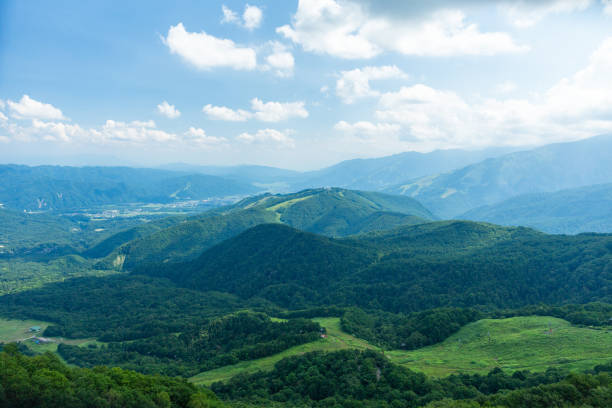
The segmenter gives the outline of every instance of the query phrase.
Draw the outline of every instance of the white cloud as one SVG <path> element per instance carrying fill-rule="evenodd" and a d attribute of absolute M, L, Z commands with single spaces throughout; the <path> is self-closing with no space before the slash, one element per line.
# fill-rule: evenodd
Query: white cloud
<path fill-rule="evenodd" d="M 239 122 L 246 121 L 254 115 L 252 113 L 241 109 L 235 110 L 227 107 L 221 106 L 214 106 L 210 104 L 206 104 L 202 109 L 204 113 L 208 115 L 209 118 L 216 120 L 230 121 Z"/>
<path fill-rule="evenodd" d="M 592 0 L 558 0 L 534 2 L 534 1 L 522 0 L 500 5 L 502 11 L 514 26 L 521 28 L 531 27 L 549 15 L 553 14 L 568 13 L 585 10 L 592 4 Z"/>
<path fill-rule="evenodd" d="M 0 109 L 4 109 L 5 107 L 5 103 L 1 98 L 0 100 Z"/>
<path fill-rule="evenodd" d="M 510 81 L 505 81 L 501 83 L 496 87 L 497 92 L 502 93 L 509 93 L 513 92 L 517 89 L 517 85 L 514 82 Z"/>
<path fill-rule="evenodd" d="M 304 102 L 289 102 L 285 103 L 277 102 L 264 102 L 257 98 L 253 98 L 251 101 L 252 108 L 255 118 L 261 121 L 270 122 L 277 122 L 289 119 L 294 117 L 307 118 L 309 114 L 304 106 Z"/>
<path fill-rule="evenodd" d="M 292 76 L 295 62 L 291 52 L 289 52 L 286 46 L 278 42 L 275 41 L 271 43 L 272 52 L 265 58 L 267 65 L 262 68 L 267 69 L 273 69 L 277 76 L 284 77 Z"/>
<path fill-rule="evenodd" d="M 604 7 L 604 13 L 610 16 L 612 16 L 612 0 L 602 0 L 602 3 Z"/>
<path fill-rule="evenodd" d="M 7 103 L 13 117 L 20 119 L 37 119 L 60 120 L 66 120 L 61 110 L 53 106 L 53 105 L 37 101 L 31 98 L 27 95 L 23 95 L 19 102 L 8 100 Z"/>
<path fill-rule="evenodd" d="M 223 23 L 234 23 L 239 22 L 239 19 L 237 13 L 233 11 L 226 6 L 222 4 L 222 9 L 223 17 L 221 21 Z"/>
<path fill-rule="evenodd" d="M 489 55 L 527 51 L 528 47 L 517 45 L 508 34 L 499 32 L 480 32 L 477 25 L 465 23 L 465 14 L 456 10 L 440 10 L 421 19 L 404 19 L 372 14 L 361 4 L 354 0 L 299 0 L 298 8 L 292 20 L 292 24 L 276 28 L 277 32 L 311 52 L 323 53 L 342 58 L 371 58 L 385 51 L 392 51 L 407 55 L 432 56 L 475 55 Z"/>
<path fill-rule="evenodd" d="M 3 114 L 5 113 L 0 112 L 0 121 L 6 121 L 9 119 Z"/>
<path fill-rule="evenodd" d="M 378 96 L 380 92 L 370 89 L 370 80 L 397 79 L 404 79 L 408 77 L 405 73 L 396 66 L 370 66 L 359 69 L 355 69 L 348 71 L 342 71 L 339 78 L 336 82 L 336 94 L 341 98 L 343 102 L 349 104 L 358 99 L 369 97 Z"/>
<path fill-rule="evenodd" d="M 156 128 L 156 124 L 152 120 L 146 121 L 134 121 L 129 123 L 111 120 L 107 120 L 100 130 L 92 130 L 91 134 L 96 142 L 124 142 L 135 143 L 158 142 L 164 142 L 175 141 L 178 137 L 174 134 L 165 132 Z"/>
<path fill-rule="evenodd" d="M 436 148 L 465 147 L 477 147 L 497 145 L 515 145 L 520 146 L 574 140 L 612 131 L 612 37 L 604 41 L 592 55 L 587 66 L 570 77 L 560 81 L 543 94 L 527 99 L 483 99 L 470 103 L 452 91 L 438 90 L 422 84 L 402 88 L 395 92 L 381 94 L 375 115 L 378 120 L 401 126 L 401 139 L 409 143 L 406 147 L 424 150 Z"/>
<path fill-rule="evenodd" d="M 184 137 L 186 141 L 191 141 L 204 146 L 214 146 L 223 144 L 227 143 L 227 139 L 223 137 L 208 136 L 203 129 L 199 128 L 190 127 L 188 131 L 184 133 Z"/>
<path fill-rule="evenodd" d="M 251 103 L 252 112 L 240 109 L 236 110 L 222 106 L 214 106 L 209 104 L 203 107 L 203 111 L 210 119 L 229 121 L 242 122 L 252 118 L 266 122 L 279 122 L 295 117 L 304 118 L 308 117 L 308 112 L 304 106 L 304 102 L 264 102 L 258 98 L 252 98 Z"/>
<path fill-rule="evenodd" d="M 292 132 L 288 130 L 284 131 L 280 131 L 267 128 L 258 130 L 255 134 L 245 132 L 240 134 L 237 139 L 243 142 L 251 144 L 254 143 L 258 143 L 274 144 L 282 147 L 295 148 L 295 140 L 287 135 Z"/>
<path fill-rule="evenodd" d="M 181 115 L 180 111 L 176 109 L 174 105 L 170 105 L 167 101 L 163 101 L 161 104 L 157 105 L 158 112 L 163 115 L 171 119 L 177 118 Z"/>
<path fill-rule="evenodd" d="M 243 18 L 244 24 L 243 22 L 244 27 L 250 30 L 257 28 L 260 26 L 263 16 L 262 10 L 258 7 L 247 4 L 243 13 Z"/>
<path fill-rule="evenodd" d="M 164 42 L 173 54 L 178 54 L 186 61 L 200 69 L 210 69 L 216 67 L 229 67 L 239 70 L 251 70 L 257 67 L 255 50 L 251 48 L 238 46 L 232 41 L 228 39 L 221 39 L 207 34 L 203 31 L 199 33 L 191 32 L 187 31 L 181 22 L 175 26 L 171 26 L 166 37 L 164 38 Z"/>
<path fill-rule="evenodd" d="M 59 122 L 45 122 L 35 118 L 32 122 L 32 128 L 42 135 L 42 139 L 46 141 L 55 141 L 68 142 L 84 133 L 84 130 L 78 125 L 67 124 Z"/>
<path fill-rule="evenodd" d="M 259 7 L 247 4 L 242 15 L 242 20 L 239 18 L 237 13 L 226 6 L 222 4 L 222 9 L 223 17 L 221 21 L 223 23 L 231 23 L 236 24 L 245 28 L 249 30 L 252 30 L 259 27 L 263 18 L 263 12 Z"/>

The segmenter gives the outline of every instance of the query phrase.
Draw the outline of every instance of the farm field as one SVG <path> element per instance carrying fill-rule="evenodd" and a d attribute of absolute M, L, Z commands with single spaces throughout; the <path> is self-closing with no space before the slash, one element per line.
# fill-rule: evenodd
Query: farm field
<path fill-rule="evenodd" d="M 96 340 L 90 339 L 69 339 L 49 338 L 52 342 L 42 343 L 44 342 L 36 343 L 32 337 L 42 337 L 42 334 L 49 325 L 48 322 L 33 320 L 17 320 L 0 318 L 0 343 L 22 342 L 31 350 L 36 353 L 43 353 L 47 351 L 56 353 L 58 344 L 61 343 L 76 345 L 86 345 Z M 29 328 L 35 326 L 40 326 L 40 332 L 30 332 Z"/>

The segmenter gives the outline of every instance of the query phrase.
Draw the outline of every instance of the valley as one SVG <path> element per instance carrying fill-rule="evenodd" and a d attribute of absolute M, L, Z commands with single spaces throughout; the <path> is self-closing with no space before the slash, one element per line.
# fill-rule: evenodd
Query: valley
<path fill-rule="evenodd" d="M 528 154 L 499 152 L 493 158 L 417 182 L 419 188 L 394 194 L 334 187 L 309 188 L 295 192 L 259 191 L 256 179 L 240 178 L 245 169 L 197 168 L 251 187 L 240 190 L 239 195 L 219 195 L 206 184 L 201 184 L 201 196 L 188 196 L 176 183 L 223 183 L 169 170 L 137 171 L 149 178 L 151 192 L 163 185 L 177 189 L 146 204 L 102 197 L 69 205 L 70 192 L 43 212 L 7 207 L 0 208 L 2 251 L 0 262 L 0 342 L 8 353 L 50 359 L 62 370 L 98 370 L 101 365 L 152 378 L 178 378 L 213 404 L 240 407 L 276 406 L 281 407 L 327 406 L 331 398 L 343 406 L 375 407 L 381 401 L 398 401 L 399 406 L 437 406 L 447 399 L 491 404 L 504 400 L 506 391 L 528 396 L 535 387 L 553 387 L 571 381 L 574 375 L 596 376 L 598 372 L 612 372 L 612 331 L 612 235 L 606 233 L 608 184 L 526 194 L 506 191 L 494 202 L 449 219 L 452 212 L 473 206 L 466 201 L 452 201 L 466 194 L 475 202 L 490 202 L 465 186 L 447 183 L 438 199 L 429 193 L 443 179 L 454 180 L 456 172 L 491 174 L 524 156 L 546 157 L 538 166 L 549 166 L 554 154 L 565 160 L 573 146 L 551 146 Z M 248 168 L 263 181 L 294 186 L 315 175 Z M 95 175 L 104 183 L 111 181 L 121 169 L 68 169 L 58 171 L 64 179 Z M 374 163 L 367 184 L 386 173 L 380 167 L 384 160 Z M 606 143 L 608 138 L 598 138 L 583 145 L 587 152 Z M 129 170 L 123 177 L 127 186 L 134 176 Z M 17 168 L 22 175 L 43 171 Z M 400 167 L 403 155 L 389 159 Z M 389 191 L 389 184 L 380 179 L 381 190 Z M 593 174 L 602 172 L 602 163 L 594 166 Z M 540 232 L 581 232 L 576 235 Z"/>

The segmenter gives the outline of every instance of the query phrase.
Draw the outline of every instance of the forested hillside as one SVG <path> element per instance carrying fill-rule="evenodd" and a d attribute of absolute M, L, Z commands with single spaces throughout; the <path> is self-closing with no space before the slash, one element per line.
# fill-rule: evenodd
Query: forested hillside
<path fill-rule="evenodd" d="M 145 407 L 158 408 L 174 407 L 179 408 L 207 407 L 212 408 L 225 406 L 210 391 L 199 389 L 182 379 L 157 376 L 147 376 L 118 368 L 98 367 L 94 369 L 73 368 L 62 363 L 58 357 L 49 353 L 41 356 L 31 357 L 20 354 L 15 345 L 7 345 L 0 353 L 0 404 L 4 407 L 37 408 L 41 407 L 58 408 L 106 407 L 113 408 L 141 408 Z"/>
<path fill-rule="evenodd" d="M 138 232 L 125 232 L 120 236 L 113 237 L 102 244 L 106 248 L 111 248 L 111 244 L 125 243 L 110 254 L 102 264 L 106 268 L 119 266 L 129 270 L 137 266 L 158 262 L 173 262 L 195 258 L 205 250 L 254 226 L 266 223 L 281 223 L 303 230 L 330 236 L 342 236 L 392 228 L 402 225 L 411 225 L 426 222 L 435 217 L 419 203 L 411 198 L 384 194 L 337 189 L 313 189 L 293 194 L 279 195 L 269 194 L 247 198 L 231 206 L 219 208 L 188 219 L 175 225 L 148 235 Z M 93 250 L 92 255 L 106 255 L 107 251 Z M 140 236 L 138 239 L 128 240 L 133 236 Z"/>
<path fill-rule="evenodd" d="M 569 301 L 581 303 L 596 300 L 610 300 L 609 274 L 612 270 L 612 236 L 602 235 L 556 236 L 543 234 L 526 228 L 510 228 L 478 223 L 454 221 L 410 226 L 353 239 L 335 240 L 297 231 L 284 226 L 271 224 L 256 227 L 209 250 L 196 260 L 183 264 L 167 264 L 141 269 L 137 272 L 165 276 L 187 287 L 225 291 L 244 297 L 260 296 L 286 307 L 299 307 L 328 304 L 355 305 L 392 311 L 412 311 L 443 306 L 490 305 L 500 307 L 513 307 L 541 302 L 554 303 Z"/>

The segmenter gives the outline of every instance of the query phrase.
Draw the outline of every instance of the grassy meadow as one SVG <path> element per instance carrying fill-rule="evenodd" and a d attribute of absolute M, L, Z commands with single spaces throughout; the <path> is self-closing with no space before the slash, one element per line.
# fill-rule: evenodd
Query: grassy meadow
<path fill-rule="evenodd" d="M 410 351 L 399 350 L 385 351 L 385 356 L 395 363 L 415 371 L 419 371 L 435 377 L 443 377 L 460 371 L 466 373 L 486 373 L 496 367 L 509 371 L 524 370 L 543 371 L 550 367 L 560 367 L 575 370 L 585 370 L 612 360 L 612 331 L 573 326 L 565 320 L 550 317 L 531 316 L 503 319 L 484 319 L 467 325 L 443 342 L 432 346 Z M 192 383 L 207 385 L 217 381 L 224 381 L 237 374 L 271 370 L 276 362 L 286 357 L 314 351 L 332 351 L 350 348 L 381 350 L 365 341 L 341 331 L 339 318 L 315 318 L 327 331 L 327 338 L 291 348 L 273 356 L 244 362 L 201 373 L 191 378 Z"/>

